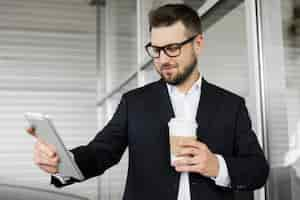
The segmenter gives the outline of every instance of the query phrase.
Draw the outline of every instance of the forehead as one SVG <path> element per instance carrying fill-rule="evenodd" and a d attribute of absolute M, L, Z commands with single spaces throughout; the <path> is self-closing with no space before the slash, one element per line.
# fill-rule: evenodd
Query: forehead
<path fill-rule="evenodd" d="M 160 27 L 152 28 L 152 30 L 150 34 L 151 40 L 151 44 L 157 46 L 163 46 L 172 43 L 177 43 L 182 41 L 186 39 L 186 30 L 184 26 L 181 22 L 178 22 L 170 26 L 164 27 Z"/>

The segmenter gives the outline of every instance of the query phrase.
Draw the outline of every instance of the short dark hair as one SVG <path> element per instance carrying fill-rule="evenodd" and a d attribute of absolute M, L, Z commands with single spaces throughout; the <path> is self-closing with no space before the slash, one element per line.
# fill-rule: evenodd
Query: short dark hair
<path fill-rule="evenodd" d="M 161 27 L 170 26 L 178 22 L 182 22 L 186 29 L 188 34 L 202 34 L 202 31 L 201 20 L 197 12 L 192 8 L 184 4 L 167 4 L 158 8 L 151 11 L 150 10 L 149 17 L 149 31 L 151 32 L 152 28 L 155 27 Z"/>

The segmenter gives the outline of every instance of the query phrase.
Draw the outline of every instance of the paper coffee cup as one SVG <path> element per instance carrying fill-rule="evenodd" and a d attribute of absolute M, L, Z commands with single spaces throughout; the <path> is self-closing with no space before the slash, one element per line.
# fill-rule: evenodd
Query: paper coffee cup
<path fill-rule="evenodd" d="M 177 154 L 179 150 L 179 146 L 178 143 L 182 141 L 196 140 L 197 139 L 197 135 L 196 133 L 197 129 L 197 125 L 196 121 L 189 120 L 181 118 L 171 118 L 171 119 L 168 124 L 169 128 L 169 134 L 171 159 L 171 163 L 175 160 L 180 158 L 176 158 L 176 154 Z"/>

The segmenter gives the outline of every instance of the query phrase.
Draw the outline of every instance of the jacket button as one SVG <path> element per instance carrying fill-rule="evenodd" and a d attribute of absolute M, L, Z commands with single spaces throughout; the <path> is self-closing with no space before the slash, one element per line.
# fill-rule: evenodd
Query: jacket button
<path fill-rule="evenodd" d="M 177 189 L 177 184 L 173 184 L 173 189 Z"/>
<path fill-rule="evenodd" d="M 237 189 L 245 189 L 247 187 L 244 185 L 237 185 Z"/>

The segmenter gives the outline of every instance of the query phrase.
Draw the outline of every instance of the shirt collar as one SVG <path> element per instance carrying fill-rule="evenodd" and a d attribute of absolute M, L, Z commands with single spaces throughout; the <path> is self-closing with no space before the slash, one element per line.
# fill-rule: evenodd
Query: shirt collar
<path fill-rule="evenodd" d="M 188 92 L 195 90 L 197 90 L 201 91 L 202 79 L 201 73 L 198 79 L 193 85 Z M 171 94 L 172 92 L 173 94 L 176 89 L 176 86 L 172 85 L 167 83 L 168 92 Z"/>

